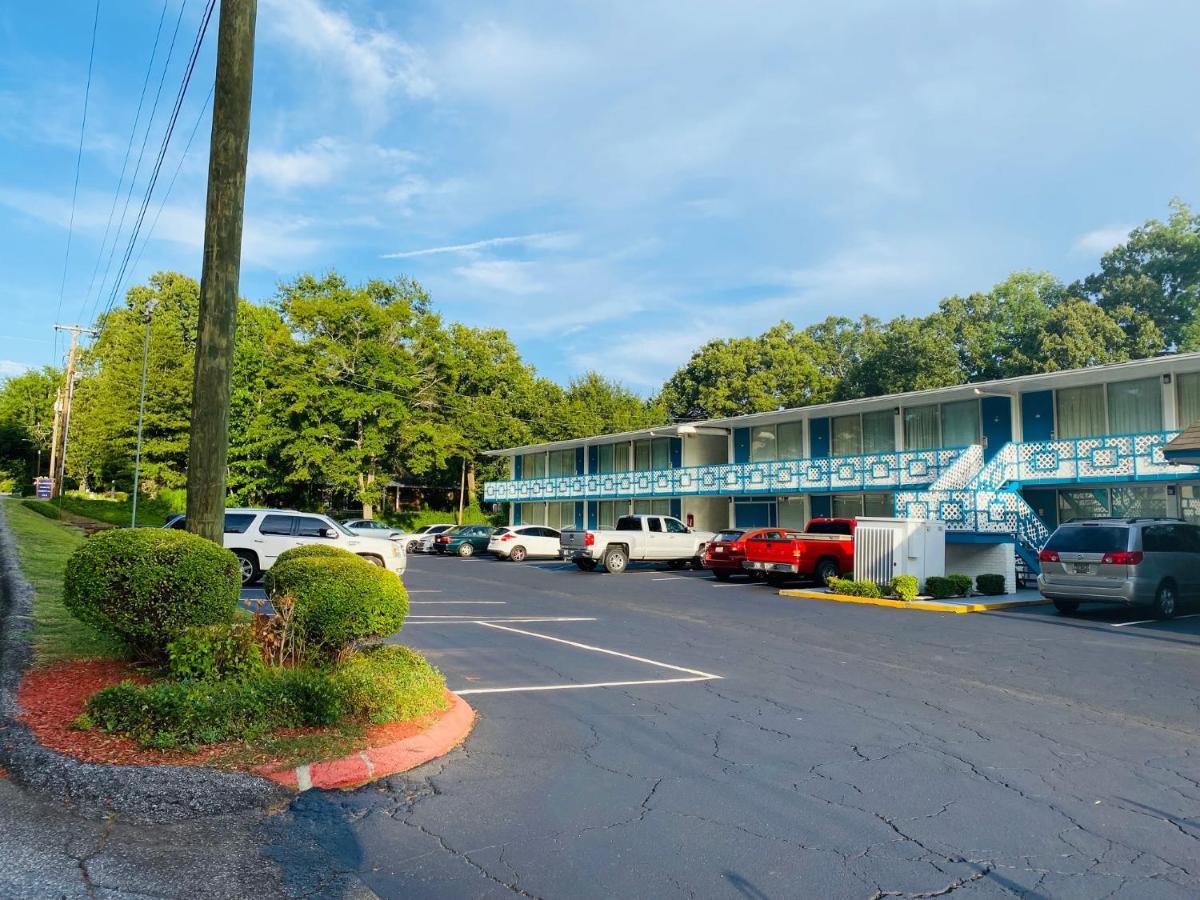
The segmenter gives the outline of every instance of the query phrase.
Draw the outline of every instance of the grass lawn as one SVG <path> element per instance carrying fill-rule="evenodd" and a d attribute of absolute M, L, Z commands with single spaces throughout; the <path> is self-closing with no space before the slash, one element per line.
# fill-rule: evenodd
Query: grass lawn
<path fill-rule="evenodd" d="M 131 509 L 131 502 L 127 500 L 121 501 L 64 496 L 52 502 L 61 504 L 62 508 L 77 515 L 123 527 L 130 525 Z M 164 501 L 141 497 L 138 503 L 138 527 L 161 527 L 172 513 L 170 506 Z"/>
<path fill-rule="evenodd" d="M 68 556 L 85 539 L 78 529 L 48 519 L 14 501 L 4 501 L 3 510 L 16 540 L 21 569 L 35 590 L 33 640 L 36 664 L 43 665 L 59 660 L 122 656 L 119 646 L 78 621 L 62 605 L 63 576 Z"/>

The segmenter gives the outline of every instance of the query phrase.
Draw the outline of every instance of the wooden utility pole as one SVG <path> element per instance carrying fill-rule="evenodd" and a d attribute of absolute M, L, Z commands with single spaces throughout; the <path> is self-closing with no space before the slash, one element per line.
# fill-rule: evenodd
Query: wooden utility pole
<path fill-rule="evenodd" d="M 61 494 L 65 477 L 66 458 L 69 441 L 69 430 L 78 348 L 78 339 L 81 334 L 98 335 L 97 330 L 77 325 L 66 325 L 54 324 L 54 330 L 68 332 L 71 337 L 64 382 L 59 394 L 60 399 L 56 407 L 54 446 L 52 450 L 51 476 L 52 480 L 51 495 L 55 497 Z"/>
<path fill-rule="evenodd" d="M 187 480 L 187 530 L 221 544 L 223 539 L 223 516 L 226 485 L 230 392 L 239 280 L 252 85 L 256 0 L 221 0 L 218 39 L 198 332 L 195 363 Z"/>

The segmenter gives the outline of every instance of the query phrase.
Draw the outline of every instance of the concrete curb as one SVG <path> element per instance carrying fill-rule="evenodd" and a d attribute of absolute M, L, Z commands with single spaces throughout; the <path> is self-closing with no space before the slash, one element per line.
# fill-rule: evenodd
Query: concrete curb
<path fill-rule="evenodd" d="M 970 602 L 954 603 L 935 601 L 907 601 L 885 598 L 869 598 L 798 589 L 784 589 L 779 591 L 779 595 L 784 596 L 885 607 L 889 608 L 960 614 L 1047 605 L 1050 601 L 1044 599 Z"/>
<path fill-rule="evenodd" d="M 373 780 L 404 772 L 444 755 L 463 742 L 472 729 L 476 715 L 474 709 L 459 696 L 453 695 L 453 706 L 424 732 L 392 743 L 370 748 L 338 759 L 317 761 L 293 768 L 275 771 L 259 770 L 262 775 L 286 787 L 301 791 L 313 788 L 332 789 L 350 789 L 359 787 Z"/>
<path fill-rule="evenodd" d="M 4 502 L 0 502 L 0 765 L 12 780 L 33 793 L 67 803 L 87 817 L 100 818 L 115 812 L 134 823 L 154 824 L 268 808 L 285 804 L 293 795 L 282 786 L 254 775 L 218 771 L 199 767 L 155 766 L 137 767 L 83 763 L 42 746 L 25 725 L 18 721 L 17 689 L 33 658 L 28 636 L 32 628 L 33 589 L 20 571 L 15 543 L 7 524 Z"/>

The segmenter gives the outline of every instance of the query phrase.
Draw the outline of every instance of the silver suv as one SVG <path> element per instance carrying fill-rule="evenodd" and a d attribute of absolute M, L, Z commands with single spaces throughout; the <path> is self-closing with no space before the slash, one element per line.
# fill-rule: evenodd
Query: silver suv
<path fill-rule="evenodd" d="M 1054 604 L 1059 613 L 1074 613 L 1082 602 L 1101 602 L 1149 608 L 1155 617 L 1170 619 L 1183 604 L 1195 601 L 1200 590 L 1200 527 L 1171 518 L 1098 518 L 1072 522 L 1058 527 L 1040 553 L 1041 572 L 1037 582 L 1040 593 Z"/>

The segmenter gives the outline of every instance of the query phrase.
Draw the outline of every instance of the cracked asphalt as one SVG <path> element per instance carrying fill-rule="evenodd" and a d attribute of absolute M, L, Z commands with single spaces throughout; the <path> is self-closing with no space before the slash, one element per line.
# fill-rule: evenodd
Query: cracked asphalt
<path fill-rule="evenodd" d="M 352 792 L 308 792 L 274 817 L 186 823 L 164 834 L 119 823 L 70 823 L 63 813 L 27 800 L 0 778 L 0 896 L 370 896 L 404 898 L 540 897 L 923 898 L 944 897 L 1163 898 L 1200 896 L 1200 618 L 1114 628 L 1143 616 L 1104 608 L 1066 619 L 1044 609 L 965 615 L 938 615 L 779 597 L 763 586 L 718 586 L 703 574 L 635 570 L 621 576 L 581 573 L 558 565 L 416 557 L 407 576 L 414 607 L 401 639 L 430 656 L 453 689 L 472 691 L 680 678 L 645 659 L 723 676 L 718 680 L 468 695 L 479 721 L 464 747 L 425 767 Z M 13 872 L 43 874 L 45 892 L 13 893 Z M 514 622 L 512 618 L 595 620 Z M 43 811 L 27 822 L 25 806 Z"/>
<path fill-rule="evenodd" d="M 597 621 L 518 623 L 506 626 L 724 676 L 703 682 L 469 695 L 480 721 L 464 747 L 430 766 L 350 794 L 306 794 L 272 824 L 271 852 L 287 872 L 326 865 L 382 897 L 850 897 L 1194 897 L 1200 894 L 1200 619 L 1113 628 L 1140 615 L 1104 609 L 1067 620 L 1045 609 L 989 614 L 943 615 L 781 598 L 762 586 L 718 586 L 702 573 L 585 574 L 553 564 L 413 558 L 409 575 L 414 615 L 594 617 Z M 403 638 L 443 668 L 452 689 L 471 689 L 665 678 L 678 673 L 541 639 L 452 620 L 411 619 Z M 504 605 L 456 604 L 445 601 L 504 601 Z"/>

